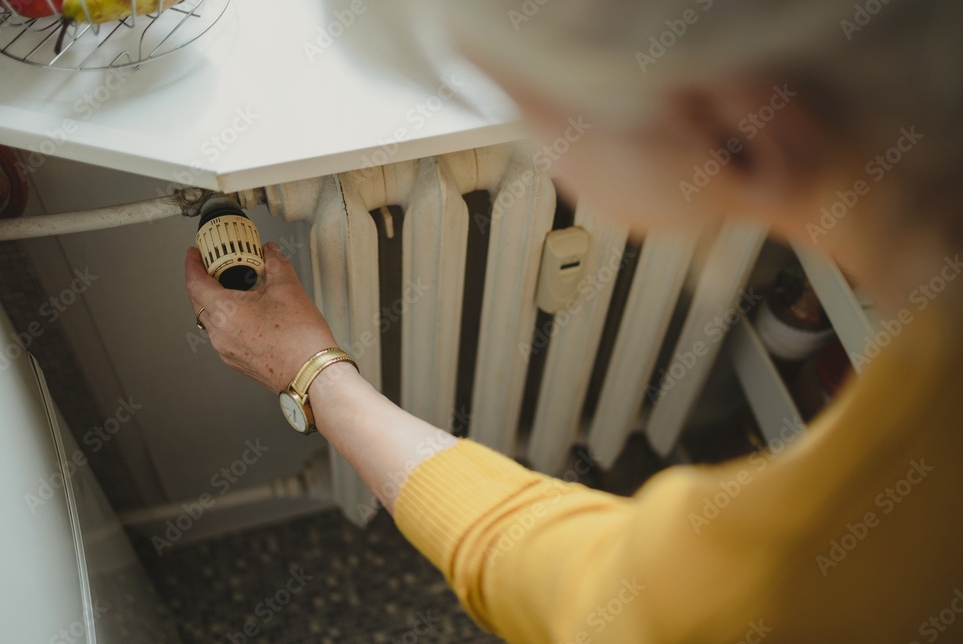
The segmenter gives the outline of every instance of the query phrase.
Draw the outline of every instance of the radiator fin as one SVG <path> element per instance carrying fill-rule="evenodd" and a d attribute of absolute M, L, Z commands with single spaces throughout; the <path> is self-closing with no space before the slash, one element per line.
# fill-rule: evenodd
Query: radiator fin
<path fill-rule="evenodd" d="M 627 234 L 625 230 L 601 223 L 582 207 L 578 207 L 575 217 L 575 224 L 587 230 L 591 236 L 590 249 L 584 260 L 585 271 L 579 283 L 577 299 L 562 311 L 556 314 L 538 398 L 528 451 L 529 461 L 536 470 L 552 474 L 558 473 L 577 437 L 584 402 L 618 272 L 621 268 Z M 533 344 L 531 352 L 539 351 Z"/>
<path fill-rule="evenodd" d="M 660 231 L 651 233 L 645 238 L 608 369 L 589 431 L 588 444 L 593 456 L 602 467 L 609 468 L 613 465 L 629 433 L 640 426 L 640 412 L 646 387 L 659 354 L 676 303 L 681 292 L 698 236 L 690 231 Z"/>
<path fill-rule="evenodd" d="M 510 159 L 493 198 L 489 246 L 472 403 L 470 435 L 476 441 L 507 454 L 514 455 L 517 426 L 528 363 L 522 349 L 530 340 L 536 316 L 534 296 L 543 241 L 552 224 L 555 210 L 555 190 L 549 179 L 535 171 L 530 155 L 520 152 Z"/>
<path fill-rule="evenodd" d="M 321 187 L 321 201 L 311 233 L 311 248 L 316 302 L 326 317 L 337 340 L 355 359 L 363 376 L 376 388 L 381 389 L 381 353 L 379 327 L 379 292 L 377 262 L 377 229 L 350 175 L 325 177 Z M 374 514 L 371 510 L 371 494 L 357 473 L 335 450 L 331 450 L 333 496 L 348 518 L 358 525 L 363 525 Z"/>
<path fill-rule="evenodd" d="M 669 365 L 679 364 L 677 371 L 684 371 L 683 375 L 675 380 L 670 388 L 661 386 L 646 428 L 651 445 L 659 455 L 666 456 L 677 442 L 689 412 L 695 404 L 720 350 L 728 327 L 719 323 L 718 318 L 737 305 L 766 237 L 766 229 L 755 223 L 728 219 L 722 226 L 710 249 L 699 278 L 690 308 Z M 693 353 L 698 342 L 706 349 L 697 360 L 691 361 L 678 355 Z M 672 365 L 667 372 L 672 377 Z"/>
<path fill-rule="evenodd" d="M 444 159 L 428 158 L 420 162 L 404 223 L 402 286 L 403 309 L 401 364 L 401 407 L 439 428 L 450 427 L 455 401 L 469 219 L 467 207 L 450 169 Z"/>

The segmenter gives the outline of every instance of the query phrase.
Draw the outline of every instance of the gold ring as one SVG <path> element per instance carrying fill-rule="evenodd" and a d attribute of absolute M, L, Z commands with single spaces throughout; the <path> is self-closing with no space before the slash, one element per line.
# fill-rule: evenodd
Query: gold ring
<path fill-rule="evenodd" d="M 200 320 L 200 315 L 205 311 L 205 307 L 201 307 L 197 312 L 195 317 L 196 321 L 197 328 L 201 330 L 206 330 L 206 328 Z"/>

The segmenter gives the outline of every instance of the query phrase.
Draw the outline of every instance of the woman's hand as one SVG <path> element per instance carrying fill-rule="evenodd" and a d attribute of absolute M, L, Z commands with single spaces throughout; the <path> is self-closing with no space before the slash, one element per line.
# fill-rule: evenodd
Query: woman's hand
<path fill-rule="evenodd" d="M 266 277 L 264 286 L 258 290 L 240 291 L 226 289 L 206 273 L 199 250 L 191 246 L 184 261 L 188 295 L 195 314 L 203 308 L 199 319 L 209 333 L 212 345 L 227 365 L 263 384 L 275 393 L 286 389 L 298 370 L 309 357 L 321 350 L 337 345 L 327 323 L 298 280 L 291 263 L 276 244 L 269 243 L 264 246 Z"/>
<path fill-rule="evenodd" d="M 328 325 L 299 282 L 290 263 L 275 243 L 264 246 L 266 265 L 266 279 L 264 288 L 245 292 L 225 289 L 206 273 L 198 249 L 190 248 L 184 261 L 188 294 L 195 313 L 204 306 L 200 319 L 207 328 L 212 344 L 226 364 L 277 392 L 287 388 L 297 371 L 311 355 L 336 344 Z M 312 401 L 324 400 L 325 404 L 315 407 L 315 420 L 319 430 L 359 473 L 384 506 L 391 513 L 400 486 L 414 468 L 425 459 L 458 443 L 454 437 L 401 410 L 366 382 L 351 365 L 335 364 L 312 382 L 309 397 Z"/>

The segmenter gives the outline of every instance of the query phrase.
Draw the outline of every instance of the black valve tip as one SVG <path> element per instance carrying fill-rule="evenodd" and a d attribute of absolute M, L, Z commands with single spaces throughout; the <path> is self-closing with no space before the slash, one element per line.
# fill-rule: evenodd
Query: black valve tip
<path fill-rule="evenodd" d="M 254 287 L 258 279 L 258 274 L 254 269 L 248 266 L 238 265 L 227 269 L 222 272 L 218 279 L 219 283 L 223 286 L 228 289 L 244 291 L 249 290 Z"/>
<path fill-rule="evenodd" d="M 226 215 L 233 215 L 248 218 L 237 202 L 229 197 L 222 195 L 209 198 L 202 207 L 200 212 L 198 230 L 215 218 Z"/>

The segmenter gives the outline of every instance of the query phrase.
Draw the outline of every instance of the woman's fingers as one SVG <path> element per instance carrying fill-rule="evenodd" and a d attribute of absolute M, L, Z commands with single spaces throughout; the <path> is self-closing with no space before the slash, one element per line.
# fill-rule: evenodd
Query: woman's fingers
<path fill-rule="evenodd" d="M 266 279 L 267 283 L 274 283 L 286 281 L 298 281 L 292 263 L 282 252 L 279 246 L 273 242 L 269 242 L 263 246 L 266 267 Z"/>
<path fill-rule="evenodd" d="M 242 291 L 226 289 L 206 273 L 199 250 L 190 248 L 185 255 L 185 275 L 189 298 L 195 314 L 203 308 L 200 319 L 210 335 L 211 344 L 228 366 L 260 382 L 275 392 L 287 386 L 307 357 L 320 350 L 336 345 L 329 328 L 315 304 L 305 292 L 291 263 L 275 243 L 264 245 L 265 283 L 258 290 Z"/>
<path fill-rule="evenodd" d="M 189 247 L 185 259 L 185 273 L 188 295 L 195 312 L 202 307 L 210 307 L 225 290 L 218 282 L 208 275 L 202 261 L 200 251 L 195 247 Z"/>

